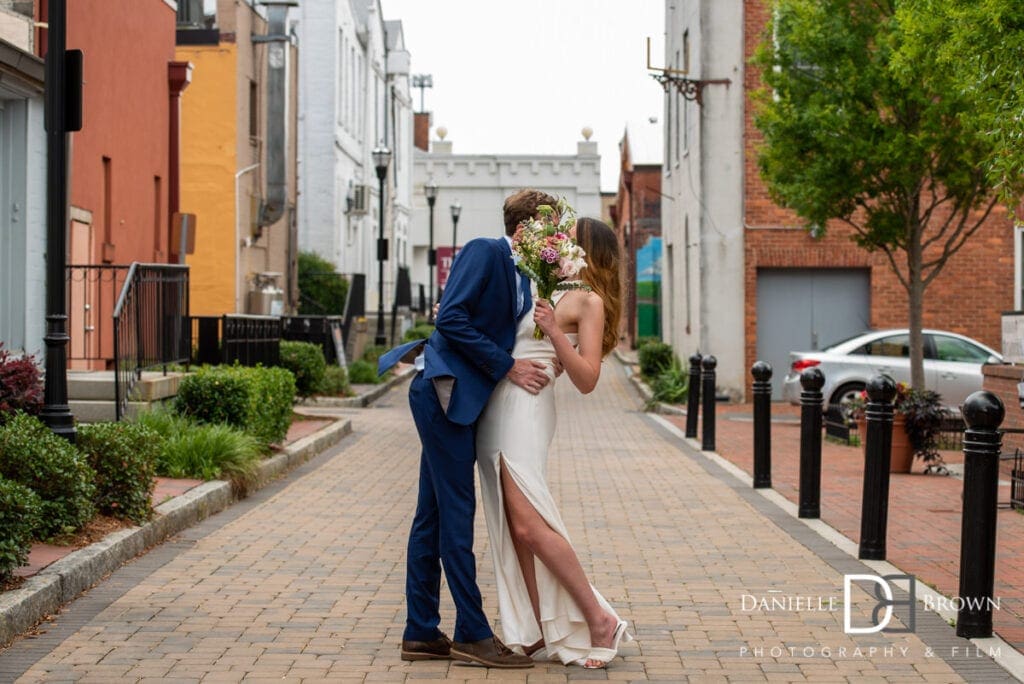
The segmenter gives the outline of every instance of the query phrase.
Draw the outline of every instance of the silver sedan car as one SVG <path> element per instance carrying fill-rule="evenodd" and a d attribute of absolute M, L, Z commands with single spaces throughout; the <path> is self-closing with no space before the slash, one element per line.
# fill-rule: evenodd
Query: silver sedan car
<path fill-rule="evenodd" d="M 794 404 L 800 404 L 800 374 L 804 369 L 816 366 L 824 373 L 825 381 L 822 391 L 827 405 L 843 405 L 863 390 L 871 377 L 880 374 L 888 375 L 898 382 L 910 383 L 909 336 L 908 328 L 867 332 L 818 351 L 790 352 L 791 365 L 783 385 L 783 398 Z M 982 388 L 982 365 L 989 363 L 1003 363 L 1002 355 L 977 341 L 952 332 L 924 329 L 924 367 L 926 387 L 939 393 L 945 406 L 958 407 L 972 393 Z"/>

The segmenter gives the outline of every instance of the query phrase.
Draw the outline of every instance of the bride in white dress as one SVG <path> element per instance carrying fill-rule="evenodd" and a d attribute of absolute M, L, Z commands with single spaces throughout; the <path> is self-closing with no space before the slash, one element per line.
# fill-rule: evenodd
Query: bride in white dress
<path fill-rule="evenodd" d="M 482 498 L 493 555 L 502 628 L 506 645 L 530 655 L 544 647 L 548 658 L 600 669 L 615 657 L 621 640 L 630 640 L 625 623 L 586 578 L 546 481 L 548 450 L 556 425 L 553 381 L 535 396 L 504 379 L 498 384 L 478 424 L 477 453 Z M 533 314 L 521 318 L 512 357 L 533 360 L 555 379 L 554 361 L 556 356 L 570 380 L 584 395 L 594 389 L 599 377 L 602 359 L 617 344 L 620 313 L 618 241 L 613 231 L 599 220 L 583 218 L 577 222 L 577 240 L 586 253 L 587 267 L 580 272 L 590 290 L 558 291 L 553 298 L 555 306 L 535 299 Z M 533 338 L 535 322 L 546 335 L 541 341 Z"/>

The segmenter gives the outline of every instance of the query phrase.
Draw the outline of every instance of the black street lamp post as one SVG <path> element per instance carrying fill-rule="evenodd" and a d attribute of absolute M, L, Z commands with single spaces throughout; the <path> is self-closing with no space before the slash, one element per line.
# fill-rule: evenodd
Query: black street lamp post
<path fill-rule="evenodd" d="M 48 7 L 47 52 L 45 63 L 45 125 L 47 144 L 46 302 L 45 367 L 44 405 L 39 416 L 54 433 L 74 442 L 76 434 L 73 417 L 68 401 L 67 384 L 67 345 L 68 341 L 65 274 L 67 254 L 68 178 L 68 132 L 81 129 L 81 51 L 66 51 L 66 29 L 67 21 L 66 0 L 50 0 Z"/>
<path fill-rule="evenodd" d="M 457 201 L 450 206 L 450 209 L 453 227 L 452 248 L 452 254 L 451 258 L 453 265 L 457 249 L 457 226 L 462 207 L 460 203 Z M 451 266 L 449 266 L 449 274 L 450 270 Z"/>
<path fill-rule="evenodd" d="M 374 149 L 372 153 L 379 182 L 379 212 L 377 249 L 378 269 L 378 300 L 377 325 L 374 345 L 383 346 L 387 343 L 384 326 L 384 263 L 388 258 L 388 244 L 384 236 L 384 225 L 385 217 L 384 208 L 385 180 L 392 153 L 382 142 L 380 147 Z"/>
<path fill-rule="evenodd" d="M 435 182 L 431 181 L 424 185 L 424 191 L 429 207 L 429 245 L 428 250 L 429 284 L 428 320 L 433 320 L 434 289 L 436 258 L 436 251 L 434 247 L 434 208 L 438 192 L 438 187 Z"/>

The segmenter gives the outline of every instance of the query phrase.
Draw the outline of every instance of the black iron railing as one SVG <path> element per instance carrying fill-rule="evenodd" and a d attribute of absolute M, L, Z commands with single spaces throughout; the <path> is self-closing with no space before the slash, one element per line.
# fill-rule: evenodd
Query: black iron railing
<path fill-rule="evenodd" d="M 91 362 L 88 367 L 105 367 L 113 357 L 111 315 L 129 272 L 130 266 L 106 264 L 75 264 L 66 266 L 66 278 L 68 285 L 69 336 L 68 359 L 74 367 L 82 367 L 75 362 Z"/>
<path fill-rule="evenodd" d="M 196 341 L 196 364 L 232 364 L 236 362 L 246 366 L 277 366 L 280 359 L 280 342 L 282 338 L 282 318 L 278 316 L 228 314 L 221 316 L 193 316 L 190 334 Z"/>
<path fill-rule="evenodd" d="M 162 366 L 165 374 L 169 364 L 189 364 L 191 354 L 191 342 L 189 325 L 189 271 L 186 265 L 150 264 L 134 262 L 130 267 L 113 312 L 113 352 L 115 385 L 116 419 L 120 420 L 125 412 L 129 398 L 144 369 Z"/>

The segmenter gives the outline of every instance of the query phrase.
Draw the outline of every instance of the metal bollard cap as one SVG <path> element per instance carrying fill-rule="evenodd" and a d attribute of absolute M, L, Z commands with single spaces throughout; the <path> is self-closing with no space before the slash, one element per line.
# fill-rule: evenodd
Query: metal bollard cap
<path fill-rule="evenodd" d="M 714 370 L 717 364 L 717 359 L 713 355 L 703 356 L 701 363 L 703 370 Z"/>
<path fill-rule="evenodd" d="M 823 386 L 825 381 L 825 376 L 819 367 L 809 367 L 802 371 L 800 377 L 800 383 L 803 390 L 810 391 L 820 391 Z"/>
<path fill-rule="evenodd" d="M 702 358 L 701 354 L 698 352 L 690 356 L 689 359 L 691 366 L 700 366 L 701 364 Z"/>
<path fill-rule="evenodd" d="M 965 423 L 968 428 L 981 428 L 995 429 L 999 427 L 1005 416 L 1005 406 L 998 396 L 989 391 L 982 390 L 972 393 L 965 401 L 962 412 Z"/>
<path fill-rule="evenodd" d="M 751 371 L 754 379 L 760 382 L 768 381 L 772 375 L 772 368 L 770 364 L 764 361 L 759 360 L 753 364 Z"/>
<path fill-rule="evenodd" d="M 869 401 L 877 403 L 882 403 L 891 404 L 895 398 L 897 391 L 895 381 L 890 377 L 886 375 L 876 375 L 869 380 L 866 388 Z"/>

